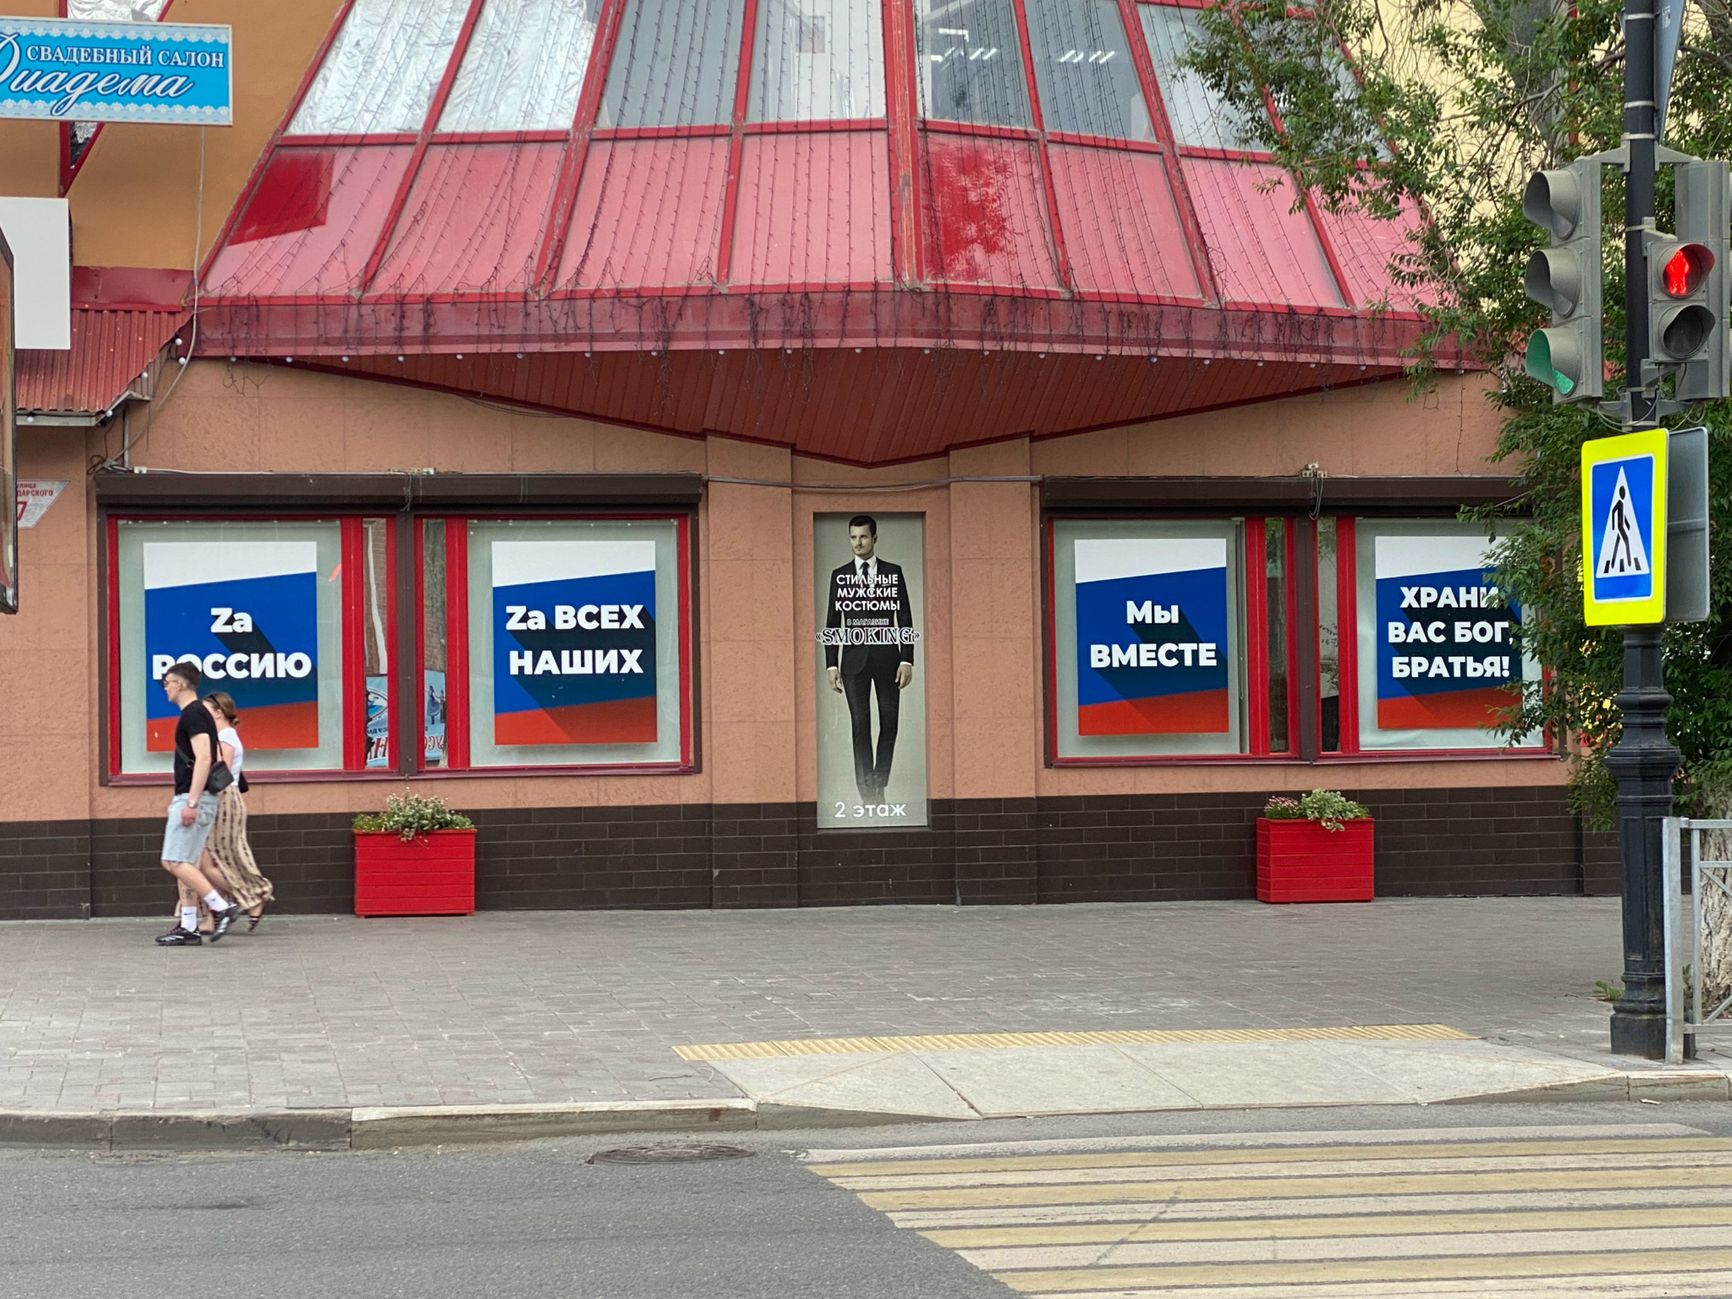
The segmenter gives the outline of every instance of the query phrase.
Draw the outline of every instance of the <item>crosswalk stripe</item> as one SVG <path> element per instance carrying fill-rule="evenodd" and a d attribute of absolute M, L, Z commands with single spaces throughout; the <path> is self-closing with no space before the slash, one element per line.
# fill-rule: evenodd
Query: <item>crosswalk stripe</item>
<path fill-rule="evenodd" d="M 1149 1139 L 1130 1149 L 1061 1149 L 925 1159 L 868 1157 L 813 1163 L 814 1172 L 1024 1295 L 1045 1299 L 1418 1299 L 1473 1295 L 1477 1299 L 1588 1299 L 1604 1295 L 1729 1299 L 1732 1289 L 1732 1139 L 1670 1128 L 1665 1133 L 1577 1136 L 1474 1132 L 1477 1140 L 1417 1140 L 1404 1132 L 1376 1146 L 1335 1139 L 1310 1143 L 1190 1138 L 1188 1146 Z M 1660 1289 L 1658 1276 L 1678 1278 Z"/>
<path fill-rule="evenodd" d="M 1207 1222 L 1152 1222 L 973 1229 L 927 1230 L 920 1233 L 936 1244 L 957 1250 L 1108 1245 L 1121 1247 L 1133 1243 L 1342 1238 L 1655 1227 L 1732 1226 L 1732 1205 L 1719 1204 L 1704 1206 L 1619 1209 L 1399 1214 L 1359 1214 L 1312 1218 L 1246 1218 Z"/>
<path fill-rule="evenodd" d="M 1732 1249 L 1732 1227 L 1724 1216 L 1720 1226 L 1679 1228 L 1668 1225 L 1620 1229 L 1614 1238 L 1599 1230 L 1493 1231 L 1472 1236 L 1415 1234 L 1386 1237 L 1242 1239 L 1234 1251 L 1234 1266 L 1244 1268 L 1266 1263 L 1508 1256 L 1603 1252 L 1615 1241 L 1617 1254 L 1642 1251 Z M 1112 1269 L 1218 1263 L 1222 1257 L 1222 1241 L 1202 1241 L 971 1250 L 959 1251 L 966 1260 L 1008 1282 L 1029 1269 Z"/>
<path fill-rule="evenodd" d="M 1060 1169 L 1029 1172 L 981 1173 L 930 1172 L 922 1175 L 834 1178 L 837 1184 L 856 1191 L 929 1190 L 957 1187 L 1057 1186 L 1086 1184 L 1103 1186 L 1161 1178 L 1177 1182 L 1227 1178 L 1301 1178 L 1358 1172 L 1370 1178 L 1415 1173 L 1616 1168 L 1694 1167 L 1728 1162 L 1724 1153 L 1693 1151 L 1667 1154 L 1645 1154 L 1633 1161 L 1630 1154 L 1600 1154 L 1414 1159 L 1366 1168 L 1363 1161 L 1346 1159 L 1311 1162 L 1251 1163 L 1210 1166 L 1161 1167 L 1144 1165 L 1105 1169 Z"/>
<path fill-rule="evenodd" d="M 1541 1277 L 1568 1277 L 1611 1274 L 1641 1277 L 1658 1270 L 1732 1270 L 1732 1248 L 1689 1252 L 1669 1250 L 1533 1254 L 1469 1258 L 1448 1257 L 1277 1262 L 1243 1262 L 1143 1267 L 1024 1271 L 994 1274 L 1006 1285 L 1023 1294 L 1080 1295 L 1091 1291 L 1180 1286 L 1218 1286 L 1269 1283 L 1328 1285 L 1367 1279 L 1386 1282 L 1476 1279 L 1484 1281 Z"/>
<path fill-rule="evenodd" d="M 895 1226 L 911 1229 L 968 1228 L 1085 1223 L 1149 1222 L 1158 1216 L 1162 1221 L 1207 1222 L 1279 1215 L 1292 1218 L 1349 1214 L 1374 1214 L 1392 1207 L 1385 1196 L 1214 1201 L 1101 1205 L 1027 1206 L 957 1210 L 908 1210 L 888 1214 Z M 1414 1195 L 1401 1198 L 1399 1210 L 1413 1213 L 1570 1208 L 1627 1208 L 1726 1203 L 1727 1193 L 1721 1186 L 1661 1188 Z"/>
<path fill-rule="evenodd" d="M 1097 1203 L 1156 1202 L 1195 1200 L 1272 1199 L 1342 1195 L 1389 1196 L 1443 1192 L 1679 1187 L 1697 1185 L 1732 1186 L 1732 1167 L 1713 1166 L 1672 1169 L 1600 1170 L 1548 1170 L 1510 1173 L 1488 1172 L 1168 1181 L 1044 1187 L 965 1187 L 948 1189 L 859 1193 L 864 1204 L 883 1211 L 929 1208 L 954 1208 Z"/>
<path fill-rule="evenodd" d="M 1337 1144 L 1252 1148 L 1141 1151 L 968 1159 L 835 1162 L 810 1164 L 810 1170 L 829 1179 L 863 1176 L 880 1177 L 932 1174 L 942 1169 L 945 1174 L 1031 1172 L 1045 1170 L 1092 1170 L 1128 1167 L 1176 1167 L 1242 1163 L 1311 1162 L 1333 1159 L 1378 1161 L 1455 1156 L 1490 1157 L 1501 1156 L 1732 1151 L 1732 1138 L 1694 1137 L 1657 1139 L 1466 1141 L 1430 1143 L 1401 1143 L 1379 1146 Z"/>
<path fill-rule="evenodd" d="M 1462 1296 L 1489 1299 L 1484 1279 L 1460 1281 L 1354 1282 L 1331 1284 L 1325 1293 L 1310 1285 L 1242 1285 L 1076 1292 L 1035 1295 L 1030 1299 L 1458 1299 Z M 1732 1271 L 1678 1272 L 1667 1271 L 1640 1276 L 1541 1278 L 1502 1282 L 1491 1299 L 1592 1299 L 1612 1295 L 1620 1299 L 1651 1299 L 1654 1295 L 1674 1299 L 1723 1299 L 1732 1294 Z"/>
<path fill-rule="evenodd" d="M 1126 1137 L 1062 1138 L 918 1146 L 812 1149 L 805 1154 L 806 1163 L 814 1167 L 849 1163 L 1017 1157 L 1051 1152 L 1066 1156 L 1105 1152 L 1144 1152 L 1160 1150 L 1245 1149 L 1264 1147 L 1314 1147 L 1331 1144 L 1370 1150 L 1400 1144 L 1502 1141 L 1511 1135 L 1508 1127 L 1465 1126 L 1344 1129 L 1320 1133 L 1314 1130 L 1282 1130 Z M 1649 1121 L 1644 1123 L 1524 1125 L 1519 1131 L 1523 1140 L 1705 1137 L 1702 1129 L 1682 1124 Z"/>

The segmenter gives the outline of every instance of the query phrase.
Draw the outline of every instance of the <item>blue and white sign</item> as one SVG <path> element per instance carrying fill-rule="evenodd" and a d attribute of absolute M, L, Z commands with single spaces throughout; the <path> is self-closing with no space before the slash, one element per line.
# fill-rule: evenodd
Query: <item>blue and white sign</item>
<path fill-rule="evenodd" d="M 1644 430 L 1587 442 L 1582 447 L 1582 530 L 1584 561 L 1584 616 L 1588 625 L 1645 625 L 1665 621 L 1664 553 L 1666 525 L 1667 431 Z"/>
<path fill-rule="evenodd" d="M 232 124 L 232 65 L 231 28 L 219 24 L 111 23 L 8 17 L 0 17 L 0 118 L 218 125 Z"/>

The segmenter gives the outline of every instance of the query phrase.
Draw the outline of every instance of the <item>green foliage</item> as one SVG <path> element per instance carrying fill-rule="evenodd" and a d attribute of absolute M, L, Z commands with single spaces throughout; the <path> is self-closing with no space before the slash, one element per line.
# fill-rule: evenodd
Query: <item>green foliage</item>
<path fill-rule="evenodd" d="M 1604 980 L 1595 982 L 1593 994 L 1596 1000 L 1608 1003 L 1614 1003 L 1623 996 L 1623 985 Z"/>
<path fill-rule="evenodd" d="M 1612 801 L 1604 757 L 1617 738 L 1622 656 L 1618 632 L 1584 627 L 1580 610 L 1579 446 L 1611 431 L 1596 410 L 1551 406 L 1549 392 L 1521 371 L 1525 340 L 1546 318 L 1522 293 L 1522 267 L 1545 237 L 1520 214 L 1521 190 L 1530 171 L 1618 145 L 1622 126 L 1622 5 L 1614 0 L 1319 0 L 1305 16 L 1279 5 L 1208 9 L 1190 64 L 1246 117 L 1254 140 L 1331 209 L 1387 217 L 1419 211 L 1430 217 L 1391 258 L 1391 276 L 1427 303 L 1428 327 L 1409 359 L 1416 390 L 1463 363 L 1489 372 L 1492 401 L 1507 413 L 1496 455 L 1521 488 L 1507 504 L 1474 515 L 1498 533 L 1499 588 L 1522 612 L 1521 645 L 1549 668 L 1549 679 L 1514 697 L 1498 729 L 1512 742 L 1539 729 L 1568 740 L 1577 806 L 1604 824 Z M 1682 753 L 1681 794 L 1698 814 L 1732 807 L 1732 565 L 1720 564 L 1714 574 L 1710 622 L 1666 631 L 1666 685 L 1674 698 L 1670 736 Z M 1732 0 L 1705 0 L 1692 6 L 1674 78 L 1664 143 L 1703 158 L 1732 155 Z M 1623 329 L 1623 197 L 1621 180 L 1609 169 L 1603 198 L 1607 358 L 1621 369 Z M 1732 403 L 1701 405 L 1674 423 L 1701 422 L 1712 431 L 1711 544 L 1732 527 Z M 1662 168 L 1658 199 L 1660 227 L 1670 224 L 1670 175 Z M 1280 130 L 1261 109 L 1266 86 L 1281 115 Z"/>
<path fill-rule="evenodd" d="M 1296 799 L 1289 796 L 1273 795 L 1268 800 L 1262 814 L 1265 818 L 1273 820 L 1310 820 L 1318 822 L 1326 831 L 1343 831 L 1345 821 L 1369 818 L 1370 814 L 1367 808 L 1337 791 L 1315 789 Z"/>
<path fill-rule="evenodd" d="M 419 836 L 446 830 L 469 830 L 474 828 L 473 823 L 467 816 L 451 811 L 440 797 L 404 792 L 388 796 L 383 813 L 363 813 L 354 817 L 353 828 L 357 832 L 396 833 L 406 843 Z"/>

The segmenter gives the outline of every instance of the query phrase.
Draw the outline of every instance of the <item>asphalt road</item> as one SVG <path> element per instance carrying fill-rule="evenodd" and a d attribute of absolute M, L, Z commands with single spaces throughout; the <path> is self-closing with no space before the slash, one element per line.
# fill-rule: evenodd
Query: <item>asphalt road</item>
<path fill-rule="evenodd" d="M 712 1138 L 751 1150 L 747 1159 L 638 1166 L 587 1163 L 598 1150 L 668 1138 L 570 1140 L 506 1147 L 388 1153 L 128 1156 L 0 1151 L 0 1299 L 125 1296 L 203 1290 L 276 1299 L 319 1297 L 547 1299 L 904 1299 L 1004 1297 L 1009 1290 L 955 1253 L 905 1229 L 800 1163 L 803 1150 L 1091 1138 L 1096 1149 L 1155 1135 L 1386 1129 L 1394 1140 L 1407 1128 L 1540 1126 L 1682 1123 L 1715 1135 L 1732 1135 L 1732 1105 L 1675 1104 L 1288 1110 L 722 1135 Z"/>

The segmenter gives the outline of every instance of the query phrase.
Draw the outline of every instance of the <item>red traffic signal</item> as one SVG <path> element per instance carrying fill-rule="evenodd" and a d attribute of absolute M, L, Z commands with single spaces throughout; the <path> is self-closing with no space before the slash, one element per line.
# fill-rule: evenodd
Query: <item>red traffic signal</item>
<path fill-rule="evenodd" d="M 1701 289 L 1715 264 L 1714 255 L 1708 247 L 1699 243 L 1685 243 L 1675 247 L 1661 269 L 1661 284 L 1669 297 L 1681 299 L 1691 296 Z"/>

